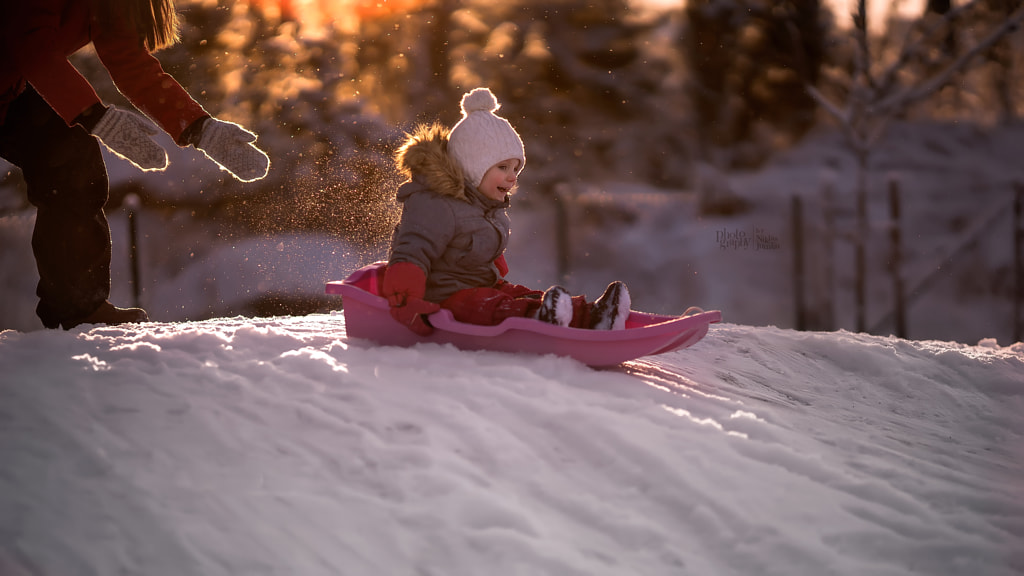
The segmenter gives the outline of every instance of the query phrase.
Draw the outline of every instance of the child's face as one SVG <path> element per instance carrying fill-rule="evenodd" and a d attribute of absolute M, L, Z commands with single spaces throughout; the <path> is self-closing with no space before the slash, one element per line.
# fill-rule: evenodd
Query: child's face
<path fill-rule="evenodd" d="M 517 159 L 507 159 L 496 164 L 487 170 L 482 179 L 480 185 L 476 188 L 479 192 L 488 198 L 498 201 L 502 201 L 512 191 L 516 184 L 520 161 Z"/>

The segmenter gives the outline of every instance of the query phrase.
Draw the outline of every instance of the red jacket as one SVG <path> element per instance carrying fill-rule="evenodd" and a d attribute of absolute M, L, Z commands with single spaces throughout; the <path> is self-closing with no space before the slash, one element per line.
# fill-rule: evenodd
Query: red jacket
<path fill-rule="evenodd" d="M 69 56 L 91 42 L 118 89 L 139 109 L 154 120 L 177 141 L 184 129 L 207 113 L 161 66 L 159 62 L 145 47 L 141 38 L 125 26 L 105 25 L 92 18 L 89 0 L 0 0 L 0 109 L 0 125 L 4 120 L 8 105 L 24 88 L 27 81 L 69 125 L 77 116 L 100 100 L 92 86 L 68 61 Z"/>

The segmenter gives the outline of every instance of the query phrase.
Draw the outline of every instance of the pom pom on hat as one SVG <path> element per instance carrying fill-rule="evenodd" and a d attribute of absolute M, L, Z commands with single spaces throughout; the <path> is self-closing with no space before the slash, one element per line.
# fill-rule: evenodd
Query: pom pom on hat
<path fill-rule="evenodd" d="M 477 88 L 464 95 L 461 102 L 461 108 L 464 116 L 476 111 L 493 112 L 497 111 L 500 107 L 494 94 L 488 88 Z"/>
<path fill-rule="evenodd" d="M 525 150 L 521 139 L 515 130 L 507 120 L 493 114 L 501 106 L 494 95 L 488 88 L 477 88 L 464 95 L 461 102 L 463 117 L 452 129 L 449 136 L 448 151 L 462 167 L 468 181 L 475 187 L 479 185 L 486 171 L 499 162 L 510 159 L 520 159 L 519 171 L 525 164 Z"/>

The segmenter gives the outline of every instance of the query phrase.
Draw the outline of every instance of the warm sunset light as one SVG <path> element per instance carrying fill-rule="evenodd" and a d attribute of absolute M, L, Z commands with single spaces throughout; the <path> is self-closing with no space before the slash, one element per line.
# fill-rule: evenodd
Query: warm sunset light
<path fill-rule="evenodd" d="M 353 31 L 362 20 L 391 16 L 412 10 L 426 4 L 426 0 L 248 0 L 249 4 L 262 12 L 269 18 L 284 21 L 297 21 L 307 33 L 314 33 L 331 28 L 344 31 Z"/>
<path fill-rule="evenodd" d="M 243 0 L 264 13 L 268 18 L 284 21 L 293 21 L 300 24 L 305 34 L 316 35 L 327 29 L 354 31 L 363 20 L 386 17 L 411 11 L 432 3 L 432 0 Z M 923 0 L 903 0 L 895 2 L 869 1 L 868 5 L 872 23 L 882 22 L 887 16 L 895 12 L 907 15 L 921 13 Z M 837 17 L 838 24 L 843 27 L 849 25 L 850 15 L 856 8 L 856 0 L 825 0 L 825 4 L 831 7 Z M 637 7 L 651 7 L 657 9 L 677 9 L 686 5 L 685 0 L 634 0 L 630 3 Z"/>

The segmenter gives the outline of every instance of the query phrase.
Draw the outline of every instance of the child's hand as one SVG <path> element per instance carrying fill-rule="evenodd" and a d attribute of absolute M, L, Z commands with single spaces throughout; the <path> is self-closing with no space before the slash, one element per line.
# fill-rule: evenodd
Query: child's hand
<path fill-rule="evenodd" d="M 380 293 L 388 300 L 391 315 L 394 319 L 414 332 L 423 336 L 428 336 L 433 333 L 433 329 L 426 320 L 424 316 L 441 310 L 438 304 L 424 300 L 426 281 L 426 275 L 417 265 L 409 262 L 399 262 L 388 266 Z"/>
<path fill-rule="evenodd" d="M 425 316 L 441 310 L 438 304 L 416 298 L 406 300 L 406 305 L 400 306 L 392 306 L 390 309 L 391 316 L 397 321 L 407 327 L 414 332 L 422 336 L 428 336 L 433 333 L 433 327 L 426 321 Z"/>

